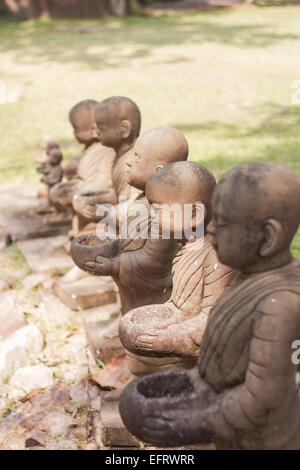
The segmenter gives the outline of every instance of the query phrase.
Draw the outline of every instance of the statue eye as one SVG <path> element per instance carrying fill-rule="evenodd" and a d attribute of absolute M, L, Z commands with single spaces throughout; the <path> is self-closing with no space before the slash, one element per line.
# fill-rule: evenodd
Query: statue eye
<path fill-rule="evenodd" d="M 224 227 L 228 226 L 228 222 L 223 219 L 217 218 L 216 223 L 217 227 Z"/>

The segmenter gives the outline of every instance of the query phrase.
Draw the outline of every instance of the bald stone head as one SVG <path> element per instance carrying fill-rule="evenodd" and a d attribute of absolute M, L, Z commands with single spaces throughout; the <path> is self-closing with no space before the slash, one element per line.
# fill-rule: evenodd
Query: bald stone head
<path fill-rule="evenodd" d="M 48 140 L 46 146 L 46 151 L 47 153 L 51 151 L 53 149 L 59 149 L 59 143 L 55 141 L 51 140 Z"/>
<path fill-rule="evenodd" d="M 213 208 L 214 218 L 209 227 L 220 261 L 231 266 L 247 272 L 258 270 L 267 269 L 268 265 L 272 266 L 272 257 L 280 258 L 280 253 L 285 253 L 285 258 L 300 222 L 300 182 L 292 172 L 279 164 L 268 162 L 253 162 L 240 165 L 227 172 L 221 179 L 217 186 L 213 196 Z"/>
<path fill-rule="evenodd" d="M 48 157 L 49 155 L 49 162 L 53 165 L 57 165 L 62 161 L 63 157 L 62 153 L 59 148 L 54 148 L 49 152 Z"/>
<path fill-rule="evenodd" d="M 200 163 L 183 161 L 172 163 L 159 170 L 147 181 L 146 188 L 146 196 L 150 203 L 154 205 L 155 209 L 159 214 L 159 225 L 162 231 L 167 230 L 166 223 L 171 219 L 170 232 L 180 234 L 180 223 L 184 225 L 185 231 L 193 230 L 205 220 L 205 224 L 210 220 L 211 214 L 211 199 L 216 183 L 214 176 Z"/>
<path fill-rule="evenodd" d="M 188 144 L 183 134 L 177 129 L 166 127 L 158 127 L 145 131 L 137 140 L 134 147 L 134 155 L 132 159 L 128 161 L 129 172 L 128 177 L 129 184 L 144 191 L 147 180 L 159 169 L 171 163 L 188 160 Z"/>
<path fill-rule="evenodd" d="M 103 145 L 113 148 L 117 151 L 123 142 L 133 143 L 139 135 L 141 124 L 141 115 L 138 107 L 130 98 L 119 96 L 114 96 L 104 100 L 97 105 L 95 109 L 95 118 L 97 129 L 97 134 L 99 139 Z"/>
<path fill-rule="evenodd" d="M 69 119 L 72 126 L 74 130 L 74 135 L 79 143 L 87 145 L 95 141 L 94 129 L 95 123 L 94 111 L 98 101 L 88 99 L 80 102 L 75 105 L 71 110 L 69 114 Z"/>

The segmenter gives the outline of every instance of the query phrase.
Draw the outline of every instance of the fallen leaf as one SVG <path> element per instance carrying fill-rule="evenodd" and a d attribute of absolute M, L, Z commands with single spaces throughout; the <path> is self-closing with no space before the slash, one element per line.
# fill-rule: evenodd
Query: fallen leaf
<path fill-rule="evenodd" d="M 128 367 L 126 356 L 122 355 L 111 359 L 106 363 L 106 367 L 100 370 L 99 372 L 92 376 L 91 380 L 96 383 L 102 387 L 108 388 L 112 387 L 116 389 L 122 389 L 129 381 L 132 377 L 131 373 Z"/>

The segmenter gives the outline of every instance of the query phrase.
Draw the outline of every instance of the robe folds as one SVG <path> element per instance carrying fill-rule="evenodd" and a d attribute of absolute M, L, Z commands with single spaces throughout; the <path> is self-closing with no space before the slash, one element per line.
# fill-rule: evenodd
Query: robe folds
<path fill-rule="evenodd" d="M 201 379 L 217 393 L 217 404 L 214 414 L 210 418 L 220 443 L 230 443 L 237 449 L 300 449 L 300 394 L 297 377 L 300 367 L 292 361 L 293 343 L 300 340 L 300 262 L 294 258 L 290 263 L 282 267 L 256 274 L 238 274 L 224 292 L 211 311 L 201 347 L 197 365 Z"/>
<path fill-rule="evenodd" d="M 170 300 L 160 305 L 156 304 L 146 305 L 128 312 L 121 321 L 121 339 L 128 352 L 127 356 L 133 373 L 140 375 L 167 368 L 184 366 L 189 367 L 195 364 L 205 330 L 209 313 L 214 304 L 234 275 L 234 271 L 230 268 L 221 264 L 218 260 L 216 253 L 207 236 L 203 238 L 186 244 L 176 253 L 173 260 L 172 273 L 173 288 Z M 159 337 L 160 331 L 163 335 L 165 330 L 170 330 L 171 342 L 163 351 L 154 349 L 142 352 L 136 345 L 136 338 L 141 335 L 155 332 Z"/>

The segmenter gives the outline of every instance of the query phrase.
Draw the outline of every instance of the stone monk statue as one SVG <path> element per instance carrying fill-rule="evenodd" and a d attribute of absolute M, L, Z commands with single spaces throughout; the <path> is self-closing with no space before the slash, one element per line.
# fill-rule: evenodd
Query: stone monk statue
<path fill-rule="evenodd" d="M 92 222 L 98 222 L 104 217 L 105 211 L 99 217 L 97 210 L 101 204 L 108 204 L 116 206 L 118 214 L 118 223 L 125 217 L 128 204 L 134 200 L 139 194 L 138 190 L 129 185 L 128 180 L 128 169 L 127 162 L 131 157 L 133 147 L 140 133 L 141 119 L 141 115 L 138 106 L 130 99 L 126 97 L 116 96 L 107 99 L 97 104 L 94 111 L 95 127 L 95 132 L 102 145 L 115 151 L 116 157 L 113 163 L 111 174 L 112 184 L 110 188 L 100 184 L 92 194 L 87 187 L 74 197 L 73 202 L 73 206 L 77 214 Z"/>
<path fill-rule="evenodd" d="M 157 172 L 146 182 L 146 197 L 158 213 L 160 227 L 162 234 L 169 229 L 171 239 L 177 238 L 182 244 L 174 259 L 172 271 L 173 283 L 171 298 L 161 305 L 146 305 L 130 311 L 120 320 L 120 339 L 127 351 L 127 358 L 132 375 L 144 375 L 162 369 L 193 366 L 196 362 L 210 310 L 233 276 L 234 271 L 218 261 L 216 253 L 206 233 L 206 228 L 211 217 L 211 198 L 216 183 L 212 174 L 200 163 L 192 162 L 177 162 L 169 165 Z M 200 209 L 198 218 L 196 209 Z M 197 226 L 200 231 L 197 236 Z"/>
<path fill-rule="evenodd" d="M 181 132 L 172 128 L 160 127 L 146 131 L 138 138 L 134 147 L 134 157 L 129 159 L 127 165 L 128 181 L 133 187 L 142 192 L 133 203 L 129 206 L 126 224 L 128 230 L 124 234 L 122 228 L 125 223 L 124 218 L 119 239 L 114 240 L 104 249 L 99 240 L 93 248 L 93 255 L 89 256 L 90 247 L 85 248 L 85 243 L 88 242 L 89 235 L 83 235 L 73 241 L 71 253 L 74 261 L 78 266 L 91 274 L 99 276 L 112 276 L 119 289 L 121 305 L 121 313 L 124 314 L 133 308 L 151 303 L 163 303 L 170 297 L 172 288 L 172 280 L 171 271 L 173 258 L 178 248 L 178 241 L 173 239 L 151 238 L 151 227 L 152 221 L 150 205 L 144 193 L 147 180 L 155 173 L 159 173 L 163 167 L 173 162 L 186 160 L 188 156 L 188 143 Z M 96 349 L 103 349 L 102 333 L 94 325 L 91 331 L 94 343 L 98 345 Z M 118 338 L 119 318 L 110 329 L 110 338 Z M 103 328 L 99 321 L 99 329 Z M 114 249 L 110 250 L 113 244 Z"/>
<path fill-rule="evenodd" d="M 222 177 L 214 192 L 212 204 L 213 218 L 208 227 L 219 261 L 240 270 L 212 309 L 201 345 L 197 366 L 190 371 L 182 369 L 153 374 L 134 381 L 127 386 L 120 399 L 120 413 L 125 424 L 134 435 L 153 444 L 177 446 L 185 444 L 215 442 L 218 448 L 251 449 L 300 449 L 300 400 L 297 376 L 300 367 L 291 360 L 295 341 L 300 339 L 300 262 L 291 255 L 290 245 L 300 223 L 300 181 L 287 169 L 280 165 L 269 162 L 253 162 L 235 167 Z"/>
<path fill-rule="evenodd" d="M 93 100 L 85 100 L 76 104 L 71 110 L 69 114 L 69 120 L 74 130 L 74 134 L 77 141 L 85 146 L 82 154 L 75 156 L 64 171 L 65 176 L 68 178 L 68 181 L 61 182 L 53 186 L 50 191 L 50 201 L 58 208 L 72 208 L 74 195 L 83 191 L 91 193 L 100 188 L 112 188 L 112 182 L 111 173 L 115 155 L 113 150 L 102 145 L 95 136 L 94 131 L 94 112 L 97 102 Z M 83 226 L 88 222 L 84 221 L 79 225 Z"/>

